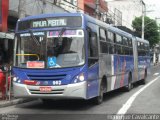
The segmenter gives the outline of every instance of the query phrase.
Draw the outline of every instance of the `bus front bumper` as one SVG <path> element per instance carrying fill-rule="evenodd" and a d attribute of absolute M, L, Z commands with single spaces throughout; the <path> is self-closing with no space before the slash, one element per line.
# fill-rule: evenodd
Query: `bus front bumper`
<path fill-rule="evenodd" d="M 13 83 L 14 97 L 21 98 L 40 98 L 57 99 L 86 99 L 86 91 L 87 93 L 86 87 L 87 89 L 86 81 L 83 82 L 72 84 L 57 86 L 48 86 L 46 87 L 51 87 L 52 91 L 48 92 L 41 92 L 39 88 L 43 86 L 34 86 L 22 84 L 16 83 L 15 82 Z"/>

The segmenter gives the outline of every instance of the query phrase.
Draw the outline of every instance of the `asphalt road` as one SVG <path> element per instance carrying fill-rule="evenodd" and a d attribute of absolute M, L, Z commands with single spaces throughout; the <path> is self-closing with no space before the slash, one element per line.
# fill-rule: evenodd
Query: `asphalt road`
<path fill-rule="evenodd" d="M 0 109 L 1 119 L 5 120 L 5 118 L 13 118 L 16 120 L 70 120 L 99 120 L 103 119 L 105 120 L 109 119 L 111 114 L 117 114 L 122 108 L 122 111 L 129 115 L 132 114 L 159 114 L 160 112 L 160 77 L 156 80 L 155 81 L 153 80 L 159 76 L 160 76 L 160 70 L 160 66 L 156 66 L 151 68 L 151 72 L 147 79 L 147 83 L 146 85 L 135 84 L 133 89 L 129 92 L 127 92 L 123 89 L 119 89 L 115 91 L 107 93 L 104 98 L 104 102 L 103 103 L 99 105 L 95 105 L 90 101 L 71 100 L 67 100 L 53 101 L 53 103 L 46 105 L 43 104 L 41 100 L 35 100 L 31 102 L 21 104 L 3 108 Z M 122 107 L 124 107 L 125 104 L 129 108 L 125 111 Z M 147 86 L 144 90 L 142 92 L 141 89 L 146 86 Z M 136 97 L 134 94 L 140 91 L 140 93 L 136 94 Z M 150 82 L 154 82 L 152 84 L 148 85 Z M 129 99 L 133 100 L 131 103 Z M 129 100 L 129 106 L 128 104 L 127 100 L 128 102 Z"/>

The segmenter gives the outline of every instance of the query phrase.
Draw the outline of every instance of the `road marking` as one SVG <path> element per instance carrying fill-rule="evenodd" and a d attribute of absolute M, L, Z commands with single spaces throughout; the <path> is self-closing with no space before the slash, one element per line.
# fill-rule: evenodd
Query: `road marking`
<path fill-rule="evenodd" d="M 133 102 L 139 94 L 152 84 L 157 80 L 158 80 L 159 77 L 160 79 L 160 76 L 157 77 L 153 80 L 143 87 L 138 91 L 131 96 L 128 100 L 122 107 L 118 112 L 117 114 L 121 115 L 119 114 L 125 114 L 127 111 L 131 106 Z"/>
<path fill-rule="evenodd" d="M 152 75 L 156 76 L 160 74 L 159 73 L 155 73 Z"/>

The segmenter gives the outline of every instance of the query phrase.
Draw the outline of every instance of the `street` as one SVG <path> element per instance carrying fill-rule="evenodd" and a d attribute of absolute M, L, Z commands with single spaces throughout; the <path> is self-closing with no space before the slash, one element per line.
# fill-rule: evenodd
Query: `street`
<path fill-rule="evenodd" d="M 107 93 L 104 98 L 104 102 L 99 105 L 95 105 L 91 102 L 93 101 L 72 100 L 58 100 L 46 105 L 41 102 L 43 101 L 39 100 L 35 100 L 31 102 L 21 104 L 0 109 L 0 113 L 3 115 L 4 114 L 11 114 L 15 115 L 19 114 L 23 114 L 22 118 L 29 118 L 33 116 L 34 120 L 45 118 L 45 120 L 48 115 L 48 114 L 52 116 L 47 118 L 48 119 L 54 118 L 59 119 L 57 118 L 64 119 L 93 119 L 106 118 L 106 115 L 113 114 L 117 114 L 120 109 L 125 105 L 127 101 L 131 96 L 145 86 L 141 85 L 137 83 L 138 84 L 135 84 L 133 89 L 129 92 L 127 92 L 123 89 L 119 89 L 112 92 Z M 160 85 L 160 78 L 158 78 L 158 79 L 136 96 L 130 107 L 128 109 L 125 114 L 156 114 L 160 113 L 160 106 L 159 101 L 160 97 L 159 93 Z M 160 67 L 156 66 L 151 68 L 151 74 L 148 76 L 146 85 L 150 83 L 152 81 L 159 76 L 159 71 Z"/>

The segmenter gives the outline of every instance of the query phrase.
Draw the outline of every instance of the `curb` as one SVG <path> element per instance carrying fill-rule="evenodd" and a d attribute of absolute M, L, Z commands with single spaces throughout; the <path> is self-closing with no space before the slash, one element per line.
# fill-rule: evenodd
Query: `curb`
<path fill-rule="evenodd" d="M 33 99 L 24 99 L 20 98 L 22 99 L 16 99 L 8 101 L 1 101 L 0 104 L 0 108 L 5 107 L 11 106 L 14 105 L 23 103 L 33 101 Z"/>

